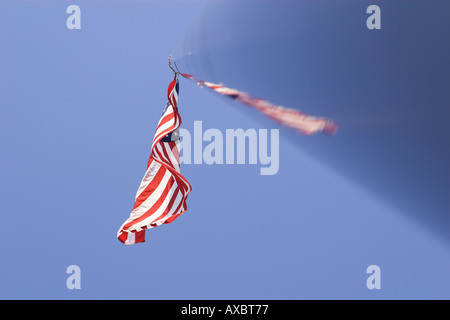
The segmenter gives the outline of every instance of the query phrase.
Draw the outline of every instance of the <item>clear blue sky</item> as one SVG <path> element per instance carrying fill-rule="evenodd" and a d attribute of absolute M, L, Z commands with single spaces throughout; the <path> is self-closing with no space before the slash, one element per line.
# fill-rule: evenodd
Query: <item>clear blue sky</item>
<path fill-rule="evenodd" d="M 333 91 L 332 83 L 316 78 L 303 93 L 299 88 L 296 95 L 283 95 L 283 85 L 270 85 L 254 74 L 217 68 L 216 79 L 281 104 L 344 121 L 336 137 L 319 136 L 303 137 L 280 128 L 280 169 L 276 176 L 259 176 L 259 165 L 183 165 L 182 172 L 194 188 L 188 199 L 188 211 L 174 222 L 148 231 L 145 244 L 125 246 L 117 240 L 116 233 L 132 208 L 135 194 L 145 170 L 155 128 L 165 104 L 167 87 L 173 76 L 167 65 L 167 58 L 184 38 L 185 31 L 192 22 L 201 21 L 203 1 L 0 1 L 0 299 L 409 299 L 450 299 L 450 263 L 448 234 L 436 227 L 443 215 L 430 213 L 438 222 L 426 223 L 427 207 L 413 214 L 394 200 L 396 194 L 388 196 L 382 191 L 385 173 L 375 160 L 364 176 L 349 142 L 362 143 L 355 137 L 363 135 L 377 146 L 384 145 L 409 153 L 413 149 L 389 143 L 391 137 L 408 136 L 412 131 L 388 129 L 375 140 L 380 131 L 368 132 L 352 127 L 351 106 L 344 108 L 349 101 L 355 106 L 365 100 L 371 106 L 391 107 L 382 99 L 365 99 L 368 87 L 363 85 L 348 92 L 339 87 Z M 205 128 L 278 128 L 275 124 L 181 78 L 179 107 L 184 127 L 192 131 L 194 120 L 202 120 Z M 422 104 L 425 95 L 442 92 L 431 89 L 413 90 L 427 81 L 423 80 L 399 87 L 399 92 L 413 95 Z M 66 8 L 77 3 L 82 11 L 81 30 L 68 30 Z M 81 290 L 68 290 L 66 268 L 73 263 L 81 267 Z M 381 268 L 381 290 L 368 290 L 366 268 L 373 263 Z M 402 183 L 392 184 L 403 203 L 409 190 L 413 198 L 418 189 L 404 187 Z M 429 172 L 440 171 L 445 178 L 449 170 L 431 153 L 425 160 L 438 165 Z M 268 64 L 267 77 L 293 76 Z M 439 148 L 449 130 L 427 132 L 426 137 L 441 134 L 436 143 Z M 309 48 L 327 49 L 334 38 L 323 37 L 323 46 L 310 43 Z M 448 105 L 447 96 L 437 96 L 428 106 Z M 430 182 L 430 193 L 440 195 L 441 181 Z M 440 66 L 442 81 L 448 81 L 448 66 Z M 243 60 L 252 55 L 252 48 L 243 48 Z M 273 26 L 282 25 L 284 19 L 274 15 Z M 297 68 L 309 64 L 296 55 Z M 390 68 L 386 67 L 378 79 L 387 79 Z M 422 160 L 411 161 L 411 170 L 421 166 Z M 393 95 L 400 106 L 410 102 Z M 342 105 L 344 114 L 327 106 Z M 257 17 L 248 16 L 248 25 L 257 22 Z M 408 30 L 404 28 L 396 32 L 406 37 Z M 389 47 L 382 47 L 389 63 Z M 388 85 L 378 85 L 377 90 L 388 90 Z M 297 75 L 299 84 L 306 84 L 305 79 Z M 429 70 L 430 63 L 416 70 Z M 403 79 L 399 68 L 395 79 Z M 346 78 L 359 79 L 354 72 Z M 352 81 L 343 81 L 341 86 L 349 86 Z M 448 22 L 440 26 L 448 31 Z M 364 27 L 366 15 L 360 17 Z"/>

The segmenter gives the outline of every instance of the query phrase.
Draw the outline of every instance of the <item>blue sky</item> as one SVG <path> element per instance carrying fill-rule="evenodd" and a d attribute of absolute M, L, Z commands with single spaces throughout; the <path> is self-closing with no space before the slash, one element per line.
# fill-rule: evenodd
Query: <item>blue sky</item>
<path fill-rule="evenodd" d="M 415 119 L 425 98 L 434 95 L 427 107 L 448 105 L 447 96 L 433 86 L 423 87 L 425 80 L 405 83 L 394 92 L 386 83 L 376 87 L 382 99 L 365 99 L 368 87 L 363 84 L 346 94 L 359 73 L 350 73 L 334 91 L 335 81 L 321 81 L 319 76 L 300 94 L 286 95 L 282 85 L 271 85 L 267 79 L 284 75 L 290 84 L 293 76 L 284 70 L 267 65 L 267 78 L 257 76 L 261 64 L 247 65 L 253 72 L 233 71 L 216 62 L 217 52 L 204 47 L 215 69 L 215 79 L 275 102 L 323 116 L 336 117 L 343 125 L 336 136 L 300 136 L 280 127 L 280 170 L 275 176 L 260 176 L 258 165 L 183 165 L 182 172 L 194 188 L 188 199 L 188 211 L 174 222 L 148 231 L 145 244 L 125 246 L 116 239 L 116 232 L 129 215 L 137 188 L 144 173 L 155 128 L 165 104 L 167 87 L 173 76 L 167 65 L 168 54 L 183 55 L 178 46 L 192 22 L 205 20 L 201 1 L 1 1 L 0 9 L 0 299 L 448 299 L 450 295 L 450 265 L 448 233 L 434 226 L 448 219 L 426 202 L 435 196 L 441 201 L 449 182 L 434 180 L 437 171 L 447 178 L 446 152 L 416 158 L 416 151 L 444 149 L 448 130 L 431 121 L 425 122 L 422 136 L 404 127 L 351 127 L 351 119 L 371 119 L 371 112 L 351 113 L 365 100 L 370 107 L 383 106 L 385 112 L 397 102 L 401 116 L 410 101 L 419 101 L 412 108 Z M 184 128 L 192 130 L 194 121 L 202 120 L 204 129 L 279 128 L 275 124 L 244 108 L 199 87 L 186 79 L 180 79 L 179 106 Z M 370 166 L 364 171 L 352 145 L 362 146 L 361 137 L 367 138 L 374 153 L 395 149 L 400 164 L 406 155 L 414 155 L 409 168 L 425 170 L 431 196 L 415 200 L 422 189 L 404 185 L 401 174 L 386 184 L 386 174 L 404 171 L 380 164 L 398 163 L 389 157 L 379 162 L 367 152 Z M 82 14 L 81 30 L 68 30 L 66 8 L 72 4 L 79 4 Z M 68 290 L 66 268 L 73 263 L 81 267 L 81 290 Z M 381 268 L 381 290 L 368 290 L 366 268 L 373 263 Z M 387 37 L 377 40 L 385 59 L 378 62 L 381 66 L 396 62 L 385 46 L 395 39 Z M 233 61 L 233 54 L 242 50 L 247 60 L 252 54 L 251 49 L 230 46 L 222 51 L 223 58 Z M 321 46 L 308 45 L 312 51 L 293 45 L 292 50 L 305 51 L 305 59 L 334 39 L 325 37 Z M 441 75 L 426 81 L 448 83 L 448 65 L 439 67 Z M 301 89 L 314 69 L 304 69 L 306 75 L 296 74 Z M 393 69 L 385 67 L 376 77 L 381 81 L 390 77 Z M 427 61 L 425 67 L 417 66 L 418 74 L 426 75 L 434 63 Z M 396 68 L 393 76 L 400 80 L 411 76 Z M 425 50 L 410 59 L 415 63 L 430 53 Z M 311 64 L 296 55 L 296 68 Z M 421 204 L 415 213 L 409 212 L 409 201 Z M 417 145 L 394 145 L 413 139 Z M 248 20 L 248 25 L 259 24 L 256 16 Z M 397 35 L 409 34 L 403 29 L 396 28 Z M 383 28 L 388 28 L 390 19 L 383 19 Z M 305 40 L 314 39 L 314 28 Z M 437 138 L 430 144 L 423 136 Z M 388 184 L 394 192 L 382 192 Z M 402 53 L 400 44 L 392 55 Z M 319 75 L 325 76 L 330 69 L 324 68 Z M 449 46 L 441 45 L 442 56 Z M 448 23 L 441 25 L 443 32 L 448 29 Z"/>

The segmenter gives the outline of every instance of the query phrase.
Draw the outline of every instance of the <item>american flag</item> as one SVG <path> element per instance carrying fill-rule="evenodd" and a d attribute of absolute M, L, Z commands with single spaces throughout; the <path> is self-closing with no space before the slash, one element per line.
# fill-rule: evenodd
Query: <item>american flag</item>
<path fill-rule="evenodd" d="M 311 135 L 320 132 L 324 132 L 330 134 L 335 134 L 338 128 L 337 122 L 326 118 L 312 116 L 298 110 L 276 105 L 266 100 L 260 99 L 253 97 L 247 93 L 227 87 L 222 84 L 217 84 L 201 80 L 191 75 L 183 73 L 182 76 L 194 81 L 200 86 L 205 86 L 220 94 L 227 96 L 257 110 L 273 120 L 294 130 L 302 134 Z"/>
<path fill-rule="evenodd" d="M 134 207 L 129 217 L 119 229 L 117 236 L 122 243 L 129 245 L 145 241 L 145 230 L 154 227 L 172 222 L 187 210 L 186 199 L 191 190 L 190 184 L 180 173 L 179 138 L 178 129 L 182 121 L 177 108 L 179 86 L 176 73 L 174 79 L 170 84 L 168 90 L 168 100 L 161 118 L 158 124 L 152 145 L 150 157 L 147 166 L 147 170 L 137 191 Z"/>

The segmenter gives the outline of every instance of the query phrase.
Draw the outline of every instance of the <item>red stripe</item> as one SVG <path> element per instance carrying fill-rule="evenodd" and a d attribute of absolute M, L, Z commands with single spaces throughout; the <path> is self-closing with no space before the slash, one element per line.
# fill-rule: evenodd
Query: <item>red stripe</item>
<path fill-rule="evenodd" d="M 173 94 L 172 94 L 169 101 L 170 101 L 170 103 L 176 110 L 177 106 L 177 102 L 175 98 L 173 96 Z"/>
<path fill-rule="evenodd" d="M 164 170 L 160 167 L 157 172 L 155 176 L 152 180 L 137 198 L 134 205 L 133 210 L 142 204 L 151 194 L 157 188 L 161 181 L 164 175 L 165 170 Z"/>
<path fill-rule="evenodd" d="M 176 213 L 172 215 L 165 221 L 164 220 L 164 224 L 168 224 L 172 222 L 182 214 L 186 211 L 184 209 L 182 212 Z M 185 201 L 185 198 L 181 201 L 175 212 L 179 211 L 180 209 L 183 205 Z"/>
<path fill-rule="evenodd" d="M 135 225 L 144 220 L 150 216 L 160 208 L 163 202 L 170 190 L 174 182 L 175 182 L 172 175 L 169 180 L 164 189 L 161 195 L 155 202 L 150 209 L 137 218 L 133 220 L 126 224 L 123 228 L 125 230 L 129 229 L 131 226 Z"/>
<path fill-rule="evenodd" d="M 159 160 L 155 159 L 152 159 L 155 161 L 159 163 L 164 166 L 165 166 L 166 169 L 170 171 L 176 180 L 177 184 L 184 189 L 187 190 L 192 190 L 192 188 L 188 181 L 177 171 L 173 168 L 169 166 L 166 166 L 165 163 Z M 187 192 L 189 193 L 191 191 Z"/>
<path fill-rule="evenodd" d="M 172 222 L 179 216 L 185 212 L 187 210 L 184 210 L 180 211 L 182 206 L 183 208 L 186 200 L 187 195 L 183 195 L 182 201 L 180 201 L 180 203 L 175 211 L 174 211 L 175 213 L 173 214 L 168 218 L 164 222 L 164 224 L 167 224 Z"/>
<path fill-rule="evenodd" d="M 153 143 L 154 146 L 165 136 L 176 129 L 177 127 L 174 122 L 174 125 L 173 125 L 169 127 L 163 131 L 159 132 L 155 137 Z"/>
<path fill-rule="evenodd" d="M 156 226 L 157 221 L 164 219 L 164 218 L 169 212 L 171 210 L 176 199 L 176 195 L 180 192 L 182 192 L 177 187 L 171 198 L 169 204 L 164 212 L 150 224 L 153 226 Z M 177 212 L 177 210 L 176 210 L 173 212 Z M 183 197 L 182 200 L 183 202 Z"/>
<path fill-rule="evenodd" d="M 177 163 L 176 163 L 179 168 L 180 166 L 180 158 L 179 151 L 177 146 L 177 142 L 169 142 L 169 147 L 171 150 L 172 154 L 174 158 Z"/>
<path fill-rule="evenodd" d="M 175 176 L 176 181 L 179 186 L 181 186 L 184 192 L 184 193 L 188 192 L 191 188 L 190 184 L 177 172 L 177 174 Z"/>
<path fill-rule="evenodd" d="M 170 162 L 166 157 L 167 157 L 164 151 L 165 148 L 163 147 L 161 142 L 157 142 L 159 143 L 155 146 L 154 153 L 155 159 L 157 156 L 157 159 L 165 165 L 169 167 L 171 167 L 171 163 Z M 158 146 L 160 146 L 162 150 L 163 151 L 159 151 L 157 147 Z"/>
<path fill-rule="evenodd" d="M 160 122 L 156 131 L 158 131 L 158 129 L 166 123 L 170 121 L 175 118 L 175 114 L 173 112 L 163 117 Z"/>
<path fill-rule="evenodd" d="M 141 230 L 143 231 L 135 232 L 135 243 L 138 243 L 145 242 L 145 230 Z"/>
<path fill-rule="evenodd" d="M 168 165 L 172 168 L 174 169 L 174 167 L 171 161 L 171 159 L 168 153 L 167 152 L 166 148 L 165 148 L 164 144 L 161 144 L 161 148 L 163 151 L 163 153 L 165 157 L 168 161 Z"/>
<path fill-rule="evenodd" d="M 168 92 L 167 96 L 169 101 L 172 105 L 172 106 L 176 107 L 176 101 L 174 102 L 172 91 L 176 90 L 175 89 L 176 84 L 177 80 L 177 76 L 175 74 L 174 79 L 171 83 L 170 83 L 168 88 Z M 172 94 L 172 98 L 171 96 Z"/>
<path fill-rule="evenodd" d="M 169 166 L 165 166 L 165 168 L 171 172 L 176 180 L 178 186 L 182 188 L 185 192 L 187 192 L 186 196 L 191 192 L 192 188 L 192 187 L 188 181 L 177 171 Z M 164 165 L 164 163 L 158 160 L 154 159 L 154 160 L 162 165 Z"/>
<path fill-rule="evenodd" d="M 128 237 L 128 233 L 124 232 L 122 232 L 118 238 L 122 243 L 125 243 Z"/>
<path fill-rule="evenodd" d="M 146 171 L 147 169 L 148 171 L 148 169 L 153 161 L 152 156 L 150 155 L 147 165 Z"/>

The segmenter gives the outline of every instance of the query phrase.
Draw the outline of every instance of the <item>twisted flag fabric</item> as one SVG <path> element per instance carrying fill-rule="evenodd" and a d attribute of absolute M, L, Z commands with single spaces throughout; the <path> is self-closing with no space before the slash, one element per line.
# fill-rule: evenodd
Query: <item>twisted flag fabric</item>
<path fill-rule="evenodd" d="M 328 134 L 332 134 L 336 133 L 338 126 L 336 122 L 332 120 L 324 118 L 311 116 L 304 113 L 298 110 L 272 104 L 271 102 L 253 97 L 247 93 L 234 89 L 228 88 L 221 84 L 216 84 L 200 80 L 189 74 L 182 73 L 181 75 L 196 82 L 200 86 L 205 86 L 220 94 L 227 96 L 240 102 L 261 112 L 273 120 L 298 132 L 306 135 L 310 135 L 322 131 Z"/>
<path fill-rule="evenodd" d="M 178 112 L 178 103 L 179 85 L 176 73 L 174 79 L 170 84 L 168 90 L 168 100 L 155 133 L 146 172 L 137 191 L 134 207 L 129 217 L 119 229 L 117 236 L 121 242 L 128 245 L 137 243 L 145 242 L 145 231 L 150 228 L 169 223 L 173 221 L 187 210 L 186 199 L 191 190 L 190 184 L 180 173 L 179 138 L 178 129 L 181 123 L 181 118 Z"/>

